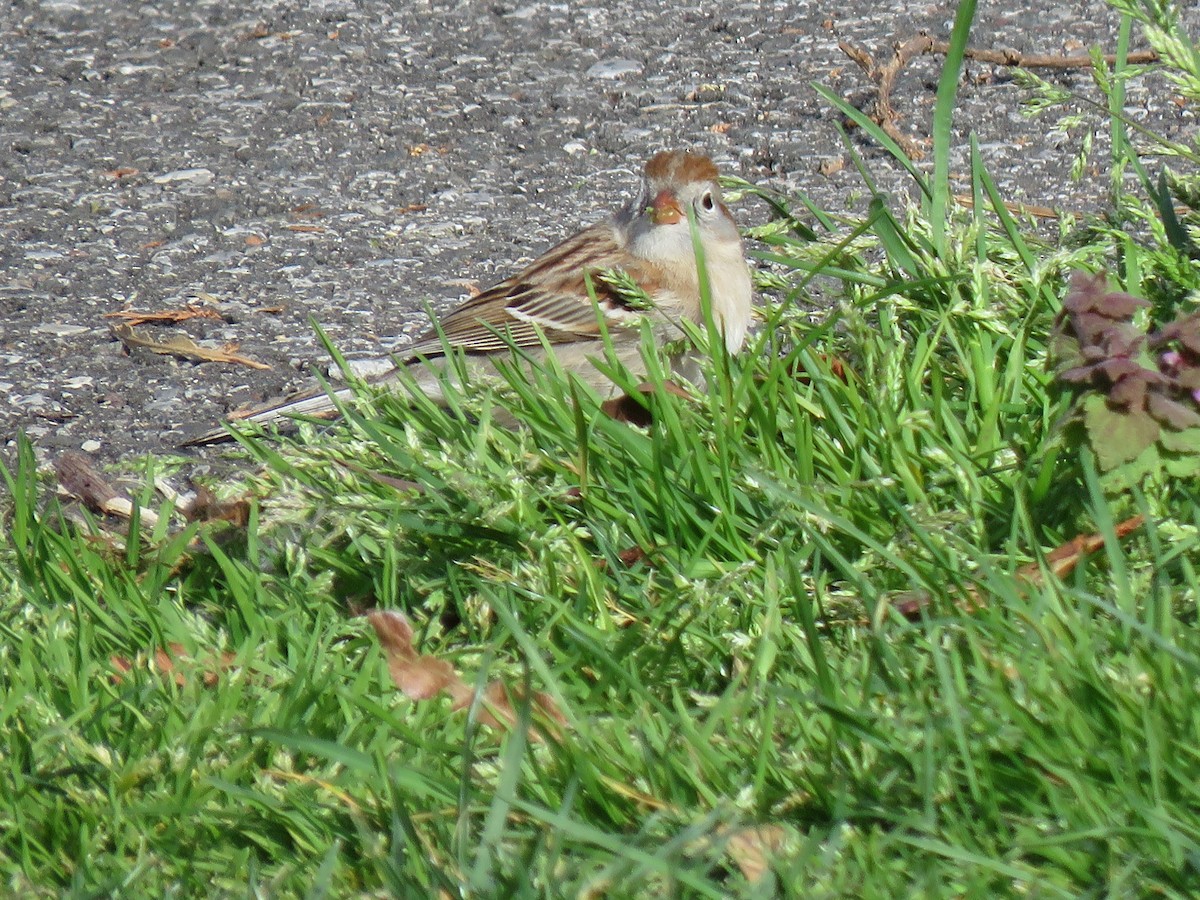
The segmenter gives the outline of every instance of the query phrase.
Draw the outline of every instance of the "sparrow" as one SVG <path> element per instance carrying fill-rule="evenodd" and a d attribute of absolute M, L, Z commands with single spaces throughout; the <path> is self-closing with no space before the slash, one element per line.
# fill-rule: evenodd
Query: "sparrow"
<path fill-rule="evenodd" d="M 716 165 L 704 154 L 663 150 L 648 160 L 638 196 L 616 213 L 562 241 L 514 275 L 462 303 L 412 343 L 391 356 L 392 368 L 366 380 L 383 385 L 394 382 L 401 366 L 410 369 L 422 390 L 437 401 L 441 393 L 439 374 L 448 347 L 465 355 L 469 370 L 484 370 L 497 355 L 511 356 L 513 345 L 537 360 L 548 344 L 564 371 L 575 373 L 602 393 L 614 388 L 591 361 L 605 358 L 602 328 L 607 332 L 619 359 L 633 370 L 640 366 L 640 322 L 649 316 L 657 340 L 664 343 L 684 337 L 681 320 L 704 324 L 697 260 L 688 216 L 691 211 L 703 250 L 713 320 L 729 353 L 736 353 L 744 343 L 752 318 L 752 285 L 739 230 L 722 201 Z M 230 415 L 230 420 L 279 425 L 294 416 L 329 418 L 338 414 L 334 398 L 349 399 L 350 387 L 334 391 L 310 390 Z M 648 305 L 634 301 L 607 276 L 616 270 L 633 280 L 650 301 Z M 232 436 L 224 426 L 188 440 L 185 447 L 229 441 Z"/>

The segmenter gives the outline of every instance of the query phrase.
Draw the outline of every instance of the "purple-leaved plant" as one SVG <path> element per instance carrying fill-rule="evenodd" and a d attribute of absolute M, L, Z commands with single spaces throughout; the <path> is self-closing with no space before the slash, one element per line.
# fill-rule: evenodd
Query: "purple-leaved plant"
<path fill-rule="evenodd" d="M 1109 290 L 1105 275 L 1075 274 L 1055 327 L 1055 348 L 1060 364 L 1057 377 L 1078 390 L 1077 404 L 1091 445 L 1103 470 L 1108 471 L 1138 459 L 1151 448 L 1158 448 L 1172 473 L 1194 472 L 1200 465 L 1200 312 L 1181 313 L 1175 320 L 1148 334 L 1134 323 L 1135 314 L 1150 304 L 1132 294 Z"/>

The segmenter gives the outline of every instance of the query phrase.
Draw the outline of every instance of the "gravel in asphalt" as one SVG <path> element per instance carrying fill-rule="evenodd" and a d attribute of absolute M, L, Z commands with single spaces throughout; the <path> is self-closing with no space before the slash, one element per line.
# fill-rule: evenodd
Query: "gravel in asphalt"
<path fill-rule="evenodd" d="M 947 38 L 955 3 L 853 2 L 835 7 L 806 1 L 662 6 L 645 0 L 601 4 L 303 0 L 244 4 L 198 0 L 101 4 L 70 0 L 17 0 L 0 11 L 0 443 L 10 453 L 21 428 L 44 456 L 81 448 L 103 462 L 172 449 L 187 431 L 216 422 L 231 409 L 307 385 L 324 357 L 309 322 L 312 317 L 346 354 L 379 354 L 425 326 L 424 305 L 440 310 L 511 272 L 558 240 L 628 199 L 644 159 L 664 146 L 703 149 L 727 172 L 787 193 L 802 190 L 830 210 L 861 210 L 867 190 L 845 158 L 834 110 L 812 90 L 816 82 L 859 104 L 869 96 L 867 81 L 836 45 L 857 40 L 879 57 L 919 28 Z M 1003 67 L 970 63 L 964 77 L 955 128 L 954 178 L 966 175 L 968 133 L 977 133 L 991 171 L 1011 201 L 1081 210 L 1101 208 L 1106 187 L 1101 155 L 1079 185 L 1067 175 L 1087 129 L 1060 130 L 1020 112 L 1023 94 Z M 972 45 L 1052 54 L 1115 46 L 1119 17 L 1096 0 L 1030 0 L 1012 12 L 981 3 Z M 238 352 L 269 367 L 184 361 L 143 351 L 127 353 L 111 333 L 112 311 L 181 309 L 190 305 L 218 311 L 221 316 L 141 329 L 160 338 L 181 331 L 207 347 L 238 342 Z M 1177 140 L 1195 138 L 1195 113 L 1158 80 L 1131 85 L 1129 114 Z M 909 134 L 927 134 L 941 60 L 924 56 L 904 71 L 895 98 Z M 878 149 L 854 134 L 883 191 L 904 193 L 906 176 Z M 1050 72 L 1050 80 L 1093 95 L 1087 71 Z M 762 221 L 766 207 L 750 201 L 734 210 L 743 225 Z M 1184 23 L 1195 36 L 1200 15 L 1192 10 Z"/>

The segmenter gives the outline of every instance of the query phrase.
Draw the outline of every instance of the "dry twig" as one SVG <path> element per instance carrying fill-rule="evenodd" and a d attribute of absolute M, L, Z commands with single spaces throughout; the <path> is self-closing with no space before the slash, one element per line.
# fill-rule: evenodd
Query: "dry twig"
<path fill-rule="evenodd" d="M 1057 578 L 1062 579 L 1071 573 L 1087 556 L 1105 547 L 1105 536 L 1099 532 L 1077 536 L 1045 554 L 1046 569 Z M 881 620 L 883 612 L 889 605 L 906 618 L 917 619 L 933 599 L 927 591 L 908 591 L 886 598 L 876 611 L 876 625 Z M 1033 589 L 1045 583 L 1045 574 L 1041 562 L 1034 561 L 1019 568 L 1015 575 Z M 983 608 L 987 601 L 976 588 L 972 587 L 957 602 L 957 606 L 964 612 L 971 614 Z M 1143 515 L 1136 515 L 1114 525 L 1115 538 L 1122 539 L 1140 528 L 1144 523 Z"/>
<path fill-rule="evenodd" d="M 918 160 L 924 157 L 920 142 L 901 133 L 897 124 L 902 118 L 892 105 L 891 94 L 900 71 L 915 57 L 926 54 L 948 54 L 950 46 L 948 42 L 934 40 L 928 33 L 920 33 L 894 45 L 892 58 L 885 63 L 878 63 L 863 46 L 846 41 L 839 42 L 839 48 L 862 69 L 868 78 L 876 84 L 876 96 L 869 116 L 903 151 L 910 159 Z M 1014 67 L 1064 69 L 1092 67 L 1093 61 L 1089 55 L 1059 56 L 1040 54 L 1025 54 L 1012 50 L 994 50 L 967 48 L 964 57 L 976 61 Z M 1159 57 L 1154 50 L 1130 52 L 1125 61 L 1131 64 L 1155 63 Z M 1109 53 L 1102 58 L 1111 65 L 1117 57 Z"/>

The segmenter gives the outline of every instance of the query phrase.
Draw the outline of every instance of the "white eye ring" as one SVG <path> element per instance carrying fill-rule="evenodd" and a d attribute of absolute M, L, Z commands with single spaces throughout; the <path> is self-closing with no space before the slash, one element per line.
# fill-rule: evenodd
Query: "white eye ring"
<path fill-rule="evenodd" d="M 707 191 L 700 199 L 699 204 L 704 211 L 710 212 L 714 209 L 716 205 L 714 197 L 711 191 Z"/>

